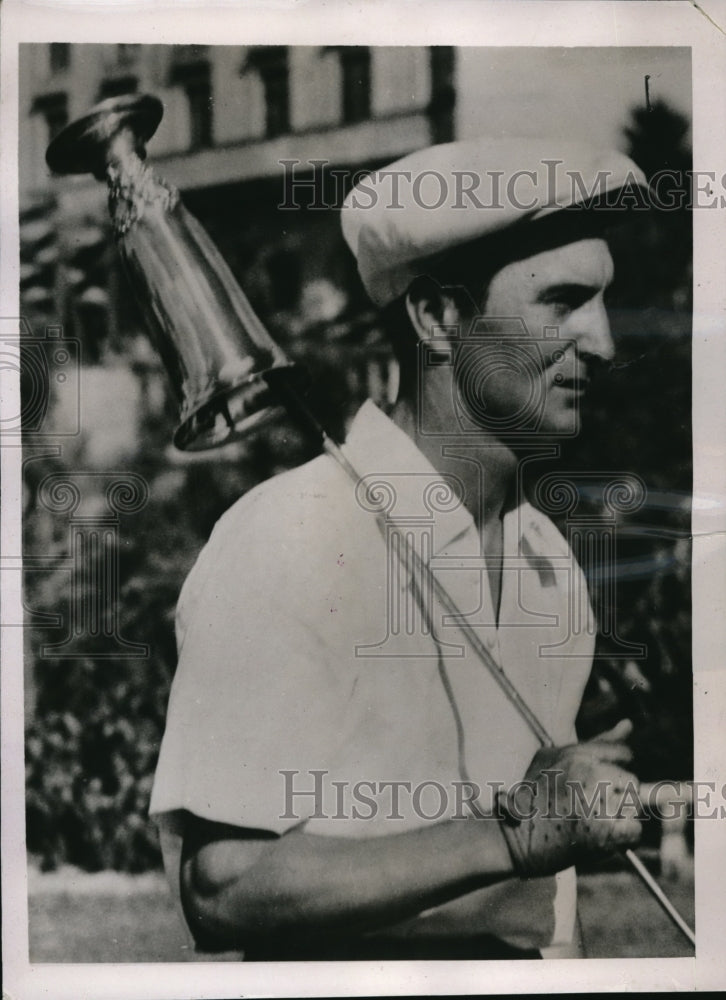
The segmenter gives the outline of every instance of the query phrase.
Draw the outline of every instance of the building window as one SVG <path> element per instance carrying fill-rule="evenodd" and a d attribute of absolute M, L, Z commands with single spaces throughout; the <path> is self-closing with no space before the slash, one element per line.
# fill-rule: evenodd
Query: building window
<path fill-rule="evenodd" d="M 186 90 L 190 113 L 191 141 L 192 148 L 208 147 L 212 145 L 212 109 L 211 86 L 208 78 L 198 81 L 193 85 L 189 86 Z"/>
<path fill-rule="evenodd" d="M 99 88 L 98 99 L 100 100 L 137 92 L 138 82 L 135 76 L 119 76 L 107 79 L 102 82 Z"/>
<path fill-rule="evenodd" d="M 49 61 L 51 74 L 56 74 L 66 71 L 70 66 L 70 44 L 66 43 L 51 43 L 49 46 Z"/>
<path fill-rule="evenodd" d="M 251 49 L 245 68 L 248 66 L 256 70 L 260 77 L 264 88 L 266 121 L 265 134 L 270 139 L 290 131 L 289 101 L 289 78 L 288 49 L 283 46 L 268 46 Z"/>
<path fill-rule="evenodd" d="M 455 70 L 455 54 L 453 46 L 431 46 L 430 51 L 431 94 L 429 112 L 431 125 L 432 141 L 437 144 L 454 140 L 454 112 L 456 97 L 454 78 Z"/>
<path fill-rule="evenodd" d="M 45 119 L 48 130 L 48 141 L 52 140 L 68 123 L 68 102 L 66 93 L 57 92 L 38 96 L 33 103 L 32 112 L 41 114 Z"/>
<path fill-rule="evenodd" d="M 342 70 L 342 115 L 344 123 L 353 123 L 362 121 L 370 117 L 371 97 L 371 62 L 370 49 L 366 47 L 354 46 L 341 46 L 338 51 Z"/>
<path fill-rule="evenodd" d="M 208 45 L 194 44 L 173 45 L 172 52 L 172 58 L 175 65 L 190 64 L 195 64 L 207 59 L 209 47 Z"/>
<path fill-rule="evenodd" d="M 116 56 L 118 67 L 129 67 L 135 64 L 138 58 L 140 48 L 140 44 L 137 43 L 133 44 L 116 44 Z"/>
<path fill-rule="evenodd" d="M 213 144 L 212 99 L 211 74 L 209 62 L 186 51 L 178 59 L 176 53 L 171 75 L 172 84 L 181 85 L 185 92 L 189 108 L 190 130 L 190 145 L 192 149 L 208 148 Z M 184 46 L 185 50 L 202 47 Z"/>

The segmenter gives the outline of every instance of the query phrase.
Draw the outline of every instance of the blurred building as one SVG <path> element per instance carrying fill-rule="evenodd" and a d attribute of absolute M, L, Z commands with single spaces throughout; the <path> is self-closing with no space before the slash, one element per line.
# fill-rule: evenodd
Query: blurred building
<path fill-rule="evenodd" d="M 153 156 L 183 190 L 194 189 L 276 175 L 283 159 L 326 159 L 336 164 L 353 165 L 391 158 L 431 141 L 444 140 L 452 135 L 454 102 L 452 48 L 330 46 L 326 47 L 282 47 L 110 45 L 56 43 L 24 46 L 21 61 L 21 195 L 23 199 L 48 189 L 44 155 L 48 141 L 70 120 L 83 114 L 100 99 L 138 91 L 155 93 L 165 104 L 165 117 L 153 141 Z"/>

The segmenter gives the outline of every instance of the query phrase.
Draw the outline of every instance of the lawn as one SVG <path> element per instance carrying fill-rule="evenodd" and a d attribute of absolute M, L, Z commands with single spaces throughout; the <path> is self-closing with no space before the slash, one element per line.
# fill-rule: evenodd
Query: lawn
<path fill-rule="evenodd" d="M 124 876 L 114 873 L 84 874 L 68 869 L 46 875 L 31 872 L 29 908 L 30 958 L 32 962 L 90 963 L 95 962 L 177 962 L 195 959 L 187 946 L 162 875 Z M 589 957 L 665 957 L 692 955 L 692 951 L 634 875 L 627 870 L 580 876 L 580 913 Z M 686 919 L 693 923 L 694 911 L 692 877 L 669 883 L 663 886 Z"/>
<path fill-rule="evenodd" d="M 69 868 L 45 875 L 31 874 L 29 882 L 29 937 L 31 962 L 91 963 L 96 962 L 180 962 L 192 957 L 163 876 L 157 873 L 140 876 L 128 876 L 107 872 L 90 875 Z"/>

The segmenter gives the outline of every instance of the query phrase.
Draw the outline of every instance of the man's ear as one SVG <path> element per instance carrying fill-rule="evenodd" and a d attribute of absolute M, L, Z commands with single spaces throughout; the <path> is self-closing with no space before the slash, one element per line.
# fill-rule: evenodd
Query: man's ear
<path fill-rule="evenodd" d="M 456 289 L 440 285 L 434 278 L 427 276 L 420 276 L 412 282 L 406 294 L 406 307 L 410 322 L 419 339 L 429 339 L 436 334 L 436 328 L 456 326 L 464 323 L 466 311 Z"/>

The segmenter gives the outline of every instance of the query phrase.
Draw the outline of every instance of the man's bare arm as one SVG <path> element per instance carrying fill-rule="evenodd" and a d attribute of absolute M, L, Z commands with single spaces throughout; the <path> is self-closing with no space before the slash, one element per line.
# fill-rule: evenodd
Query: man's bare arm
<path fill-rule="evenodd" d="M 301 826 L 271 840 L 259 833 L 191 818 L 182 867 L 182 898 L 187 918 L 200 946 L 210 948 L 244 947 L 256 939 L 282 934 L 288 936 L 371 931 L 395 923 L 468 892 L 512 876 L 514 867 L 498 821 L 471 817 L 445 821 L 413 831 L 362 839 L 309 834 Z"/>
<path fill-rule="evenodd" d="M 558 748 L 543 748 L 534 757 L 524 777 L 532 796 L 524 813 L 501 820 L 472 815 L 431 824 L 413 831 L 360 839 L 314 835 L 299 826 L 279 837 L 190 817 L 184 848 L 181 879 L 182 899 L 187 917 L 199 945 L 209 948 L 247 947 L 248 942 L 283 935 L 300 939 L 322 933 L 363 933 L 396 924 L 421 912 L 512 876 L 530 877 L 552 874 L 589 855 L 601 856 L 618 847 L 633 846 L 640 836 L 640 824 L 631 809 L 620 811 L 622 793 L 637 780 L 620 766 L 630 761 L 632 752 L 621 740 L 627 728 L 621 724 L 594 741 Z M 607 792 L 604 815 L 591 817 L 586 804 L 600 786 Z M 571 787 L 577 788 L 582 797 L 571 797 Z M 552 781 L 555 774 L 567 780 Z"/>

